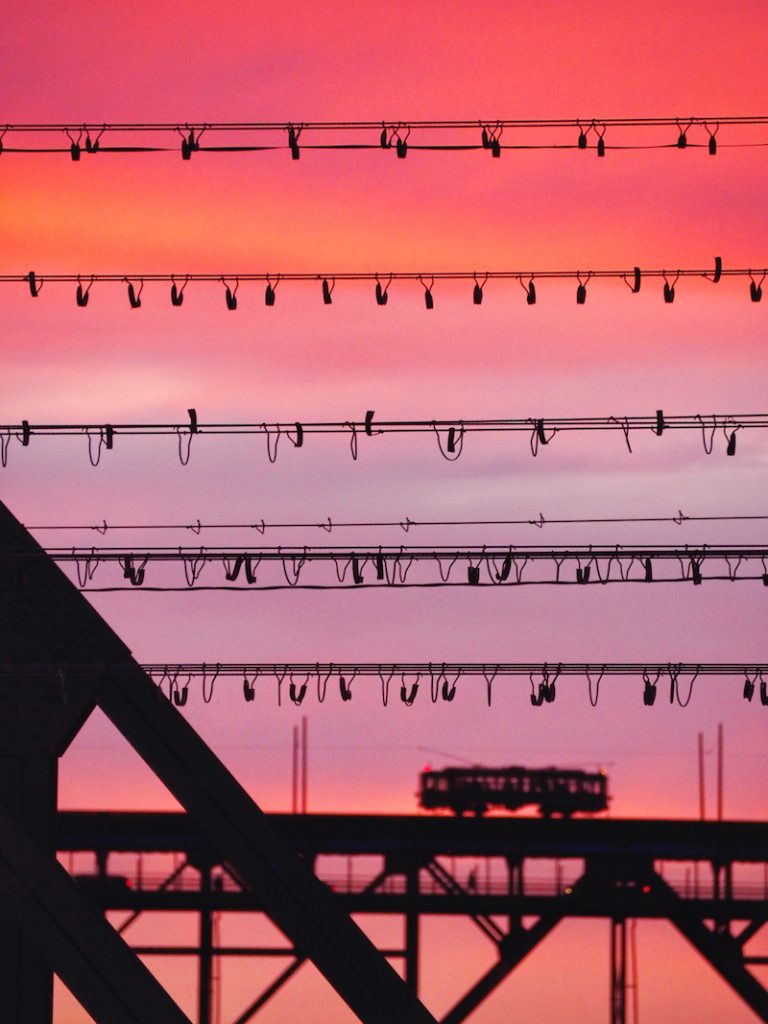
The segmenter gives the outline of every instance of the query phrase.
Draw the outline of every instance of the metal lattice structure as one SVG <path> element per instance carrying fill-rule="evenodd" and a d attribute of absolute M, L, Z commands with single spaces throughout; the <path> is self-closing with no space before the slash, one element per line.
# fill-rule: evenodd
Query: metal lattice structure
<path fill-rule="evenodd" d="M 262 812 L 169 701 L 159 698 L 157 688 L 131 656 L 129 650 L 48 558 L 4 506 L 0 506 L 0 647 L 3 653 L 0 691 L 0 904 L 4 910 L 0 934 L 0 979 L 10 1020 L 34 1024 L 50 1024 L 52 1017 L 52 970 L 57 973 L 91 1015 L 110 1024 L 182 1024 L 186 1017 L 115 931 L 99 914 L 55 858 L 56 781 L 58 760 L 92 709 L 98 706 L 183 806 L 247 888 L 259 893 L 271 919 L 318 968 L 360 1019 L 376 1024 L 398 1021 L 429 1022 L 433 1018 L 305 864 L 271 828 Z M 50 667 L 19 687 L 13 667 L 33 659 Z"/>
<path fill-rule="evenodd" d="M 267 816 L 271 826 L 314 869 L 349 912 L 402 917 L 404 945 L 381 952 L 404 961 L 406 982 L 417 991 L 421 964 L 420 927 L 425 917 L 455 915 L 471 919 L 496 950 L 496 961 L 442 1018 L 441 1024 L 462 1023 L 563 920 L 607 918 L 611 924 L 612 1022 L 623 1020 L 627 930 L 629 919 L 667 919 L 763 1022 L 768 1020 L 768 992 L 751 971 L 768 959 L 749 951 L 749 944 L 768 923 L 768 884 L 734 884 L 734 865 L 746 863 L 768 867 L 768 824 L 755 822 L 707 822 L 666 820 L 475 818 L 284 814 Z M 212 912 L 262 911 L 260 896 L 241 883 L 188 817 L 177 813 L 72 812 L 61 814 L 57 843 L 61 851 L 91 851 L 104 867 L 111 852 L 176 853 L 183 859 L 171 876 L 133 878 L 131 887 L 110 886 L 108 874 L 91 891 L 101 907 L 128 911 L 125 931 L 143 911 L 183 911 L 204 918 Z M 143 954 L 197 957 L 201 979 L 210 973 L 213 956 L 266 956 L 288 964 L 237 1018 L 235 1024 L 249 1022 L 300 968 L 305 957 L 294 947 L 213 947 L 210 943 L 186 947 L 138 946 Z M 329 874 L 327 859 L 341 856 L 366 866 Z M 695 879 L 668 877 L 663 867 L 694 863 Z M 504 877 L 465 866 L 503 861 Z M 561 859 L 577 863 L 571 875 L 561 878 L 551 865 Z M 531 873 L 545 863 L 550 871 L 542 880 Z M 372 854 L 379 858 L 379 868 L 369 865 Z"/>

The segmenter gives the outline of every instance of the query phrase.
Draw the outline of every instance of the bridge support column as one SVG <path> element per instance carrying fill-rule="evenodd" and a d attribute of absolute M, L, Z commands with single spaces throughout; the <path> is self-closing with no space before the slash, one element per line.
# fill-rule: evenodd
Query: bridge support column
<path fill-rule="evenodd" d="M 213 912 L 211 908 L 211 867 L 207 862 L 200 870 L 200 888 L 203 904 L 200 912 L 199 943 L 198 1020 L 198 1024 L 211 1024 L 212 1018 L 213 962 Z"/>
<path fill-rule="evenodd" d="M 614 918 L 611 922 L 611 951 L 610 1020 L 611 1024 L 626 1024 L 626 994 L 627 990 L 626 961 L 626 918 Z"/>
<path fill-rule="evenodd" d="M 53 1017 L 53 973 L 49 963 L 31 943 L 12 915 L 0 914 L 0 991 L 2 995 L 3 1019 L 14 1024 L 51 1024 Z M 54 828 L 57 798 L 57 758 L 43 755 L 23 756 L 4 756 L 0 753 L 0 799 L 26 832 L 52 860 L 55 856 Z"/>
<path fill-rule="evenodd" d="M 416 995 L 418 991 L 419 973 L 419 911 L 418 905 L 419 897 L 419 864 L 407 867 L 406 876 L 406 898 L 407 904 L 405 918 L 405 983 Z"/>

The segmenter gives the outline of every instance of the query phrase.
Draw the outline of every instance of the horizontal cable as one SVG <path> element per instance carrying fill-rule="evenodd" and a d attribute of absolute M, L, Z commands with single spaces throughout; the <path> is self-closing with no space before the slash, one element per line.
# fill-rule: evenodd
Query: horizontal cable
<path fill-rule="evenodd" d="M 657 523 L 682 525 L 686 523 L 707 522 L 768 521 L 768 515 L 688 515 L 679 510 L 676 515 L 660 516 L 566 518 L 545 518 L 541 512 L 535 519 L 415 520 L 408 516 L 394 521 L 355 521 L 333 520 L 328 516 L 325 521 L 287 522 L 268 522 L 264 520 L 248 523 L 204 523 L 199 520 L 191 523 L 165 523 L 113 524 L 103 520 L 101 524 L 53 524 L 25 526 L 30 531 L 87 531 L 102 534 L 117 531 L 189 531 L 197 535 L 204 531 L 215 530 L 255 530 L 262 534 L 271 529 L 320 529 L 327 533 L 344 528 L 398 528 L 407 534 L 411 528 L 430 527 L 532 526 L 542 530 L 545 526 L 562 525 L 622 524 L 648 524 Z"/>
<path fill-rule="evenodd" d="M 246 590 L 307 589 L 354 589 L 368 587 L 516 586 L 550 584 L 567 585 L 688 582 L 699 586 L 703 581 L 726 580 L 736 583 L 759 579 L 768 588 L 768 547 L 763 545 L 637 546 L 613 545 L 526 546 L 492 545 L 457 547 L 404 545 L 397 547 L 215 547 L 77 548 L 51 548 L 37 556 L 75 566 L 78 585 L 84 590 L 144 589 L 171 590 L 241 589 Z M 150 565 L 181 564 L 187 588 L 161 581 L 156 586 L 146 585 Z M 93 585 L 94 574 L 101 565 L 119 566 L 123 584 Z M 214 563 L 221 575 L 215 585 L 199 583 L 203 570 Z M 313 570 L 308 581 L 306 567 L 315 563 L 334 570 L 330 582 Z M 672 574 L 658 575 L 658 566 L 672 563 Z M 30 558 L 28 554 L 7 551 L 5 559 Z M 563 573 L 564 563 L 572 563 L 568 576 Z M 756 564 L 756 571 L 746 572 L 745 568 Z"/>
<path fill-rule="evenodd" d="M 142 436 L 172 435 L 177 439 L 179 459 L 184 466 L 189 462 L 193 437 L 203 435 L 259 435 L 265 439 L 269 462 L 276 462 L 280 440 L 286 437 L 292 448 L 302 448 L 310 435 L 345 435 L 353 458 L 357 460 L 359 440 L 385 434 L 434 434 L 439 452 L 447 461 L 455 461 L 461 456 L 467 435 L 474 433 L 497 433 L 520 432 L 528 434 L 531 454 L 535 456 L 561 432 L 620 431 L 628 450 L 632 452 L 630 436 L 633 431 L 651 432 L 658 436 L 669 430 L 700 430 L 705 453 L 711 454 L 721 433 L 727 455 L 735 455 L 738 431 L 750 429 L 765 429 L 768 425 L 768 413 L 693 414 L 668 416 L 660 409 L 652 416 L 563 417 L 503 419 L 377 420 L 372 409 L 360 420 L 300 422 L 277 421 L 269 423 L 221 422 L 200 423 L 195 409 L 190 409 L 185 423 L 83 423 L 33 424 L 24 419 L 20 424 L 0 424 L 0 461 L 7 466 L 11 440 L 15 439 L 25 448 L 35 436 L 85 436 L 90 464 L 98 465 L 104 451 L 113 450 L 117 435 Z"/>
<path fill-rule="evenodd" d="M 581 269 L 439 270 L 401 271 L 272 272 L 258 271 L 187 273 L 182 272 L 130 273 L 49 273 L 33 272 L 31 282 L 29 272 L 22 274 L 0 274 L 0 282 L 33 284 L 39 289 L 45 282 L 74 284 L 147 282 L 154 283 L 183 284 L 187 282 L 259 282 L 263 283 L 292 282 L 344 281 L 361 282 L 418 281 L 429 279 L 450 281 L 525 280 L 530 278 L 559 280 L 598 279 L 615 279 L 634 283 L 635 267 L 625 268 Z M 690 277 L 711 280 L 716 268 L 673 268 L 667 269 L 641 269 L 641 278 Z M 748 277 L 763 272 L 761 267 L 741 268 L 720 267 L 719 277 Z"/>
<path fill-rule="evenodd" d="M 674 303 L 679 279 L 705 279 L 715 284 L 727 277 L 749 280 L 749 295 L 752 302 L 760 302 L 768 267 L 724 268 L 720 257 L 715 257 L 712 266 L 705 268 L 642 269 L 638 266 L 622 269 L 589 268 L 572 270 L 566 269 L 467 270 L 307 272 L 276 273 L 259 271 L 200 273 L 44 273 L 32 271 L 22 274 L 1 274 L 0 284 L 26 284 L 32 297 L 38 297 L 46 283 L 65 283 L 76 285 L 75 298 L 78 307 L 88 306 L 93 285 L 122 283 L 126 286 L 129 306 L 134 309 L 142 307 L 142 291 L 146 283 L 164 283 L 170 286 L 170 301 L 173 306 L 182 306 L 189 283 L 215 283 L 224 287 L 223 297 L 229 310 L 236 310 L 241 297 L 237 293 L 244 282 L 265 284 L 264 305 L 275 306 L 279 286 L 283 282 L 314 282 L 321 285 L 322 303 L 332 305 L 334 291 L 338 282 L 369 282 L 375 284 L 374 295 L 377 305 L 387 306 L 393 282 L 414 282 L 419 284 L 427 310 L 435 307 L 435 287 L 437 283 L 462 281 L 472 283 L 472 300 L 475 305 L 482 304 L 488 281 L 514 281 L 520 285 L 529 306 L 537 303 L 536 280 L 576 281 L 576 303 L 585 305 L 589 281 L 607 279 L 623 282 L 634 295 L 640 291 L 643 278 L 664 281 L 661 294 L 665 303 Z"/>
<path fill-rule="evenodd" d="M 156 677 L 164 673 L 198 677 L 215 674 L 219 676 L 240 678 L 244 675 L 266 676 L 278 678 L 310 674 L 337 674 L 379 678 L 383 673 L 432 675 L 457 674 L 464 676 L 480 676 L 493 672 L 495 677 L 517 677 L 557 670 L 560 676 L 583 676 L 587 673 L 621 677 L 641 675 L 645 673 L 666 673 L 671 666 L 683 673 L 697 672 L 700 676 L 741 676 L 758 672 L 768 673 L 768 663 L 685 663 L 649 662 L 608 663 L 598 662 L 511 663 L 507 662 L 385 662 L 371 663 L 349 662 L 326 662 L 266 663 L 262 662 L 206 663 L 159 663 L 142 663 L 142 669 Z"/>
<path fill-rule="evenodd" d="M 277 701 L 281 706 L 285 695 L 295 705 L 301 705 L 312 691 L 320 704 L 326 699 L 329 685 L 338 692 L 343 703 L 353 698 L 353 684 L 357 679 L 374 680 L 380 685 L 382 704 L 388 705 L 391 685 L 395 687 L 401 702 L 410 708 L 420 692 L 428 694 L 432 702 L 452 702 L 464 680 L 475 678 L 483 684 L 488 705 L 492 704 L 494 682 L 511 678 L 524 678 L 530 683 L 530 702 L 535 706 L 554 703 L 558 681 L 565 678 L 580 678 L 586 682 L 589 701 L 593 707 L 598 704 L 601 684 L 605 678 L 639 677 L 643 682 L 642 698 L 646 707 L 655 704 L 659 683 L 668 687 L 669 702 L 687 706 L 693 694 L 694 683 L 701 677 L 743 677 L 742 697 L 751 703 L 758 687 L 761 705 L 768 706 L 768 663 L 600 662 L 555 663 L 463 662 L 402 662 L 198 663 L 144 663 L 143 669 L 176 706 L 184 706 L 188 700 L 191 681 L 199 682 L 204 703 L 211 703 L 217 680 L 238 679 L 246 702 L 254 701 L 257 687 L 268 680 L 276 683 Z M 50 665 L 29 664 L 0 668 L 0 673 L 10 671 L 17 677 L 50 674 Z M 120 669 L 102 665 L 84 666 L 78 664 L 76 671 L 86 670 L 103 675 Z M 65 665 L 58 668 L 59 677 L 65 682 L 69 666 Z"/>
<path fill-rule="evenodd" d="M 0 131 L 0 153 L 68 153 L 73 161 L 80 161 L 83 154 L 179 151 L 185 161 L 198 152 L 255 152 L 281 149 L 290 151 L 293 160 L 299 160 L 302 150 L 393 150 L 398 158 L 405 158 L 409 150 L 434 151 L 489 151 L 492 157 L 500 157 L 503 150 L 594 150 L 602 158 L 608 149 L 625 150 L 706 148 L 713 157 L 720 147 L 739 148 L 768 145 L 752 136 L 730 132 L 731 141 L 717 139 L 721 128 L 758 128 L 768 124 L 768 116 L 739 116 L 697 117 L 522 119 L 251 122 L 8 123 Z M 638 141 L 640 129 L 670 129 L 664 140 L 657 130 L 653 141 Z M 49 136 L 43 145 L 19 142 L 13 137 L 27 134 Z M 548 134 L 544 141 L 532 141 L 531 131 L 537 135 L 544 130 Z M 435 141 L 426 141 L 437 133 L 442 137 Z M 153 142 L 159 134 L 168 138 Z M 333 132 L 334 139 L 323 138 Z"/>

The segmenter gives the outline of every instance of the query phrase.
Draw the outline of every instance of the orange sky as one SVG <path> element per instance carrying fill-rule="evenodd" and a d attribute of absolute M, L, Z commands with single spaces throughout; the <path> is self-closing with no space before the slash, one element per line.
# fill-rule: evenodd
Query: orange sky
<path fill-rule="evenodd" d="M 49 284 L 35 301 L 22 285 L 0 285 L 1 421 L 180 419 L 194 405 L 201 419 L 349 418 L 372 408 L 385 417 L 580 415 L 762 411 L 768 359 L 764 338 L 768 302 L 750 304 L 745 281 L 681 281 L 675 305 L 665 305 L 655 280 L 634 297 L 620 282 L 591 282 L 586 306 L 576 307 L 572 282 L 539 283 L 539 303 L 529 308 L 516 282 L 489 284 L 482 307 L 474 307 L 467 283 L 438 285 L 428 313 L 418 284 L 395 284 L 387 308 L 376 308 L 371 286 L 338 284 L 331 307 L 323 307 L 318 286 L 281 284 L 275 308 L 265 309 L 260 285 L 241 286 L 238 311 L 227 312 L 221 285 L 190 285 L 183 308 L 171 309 L 166 285 L 146 285 L 142 310 L 129 310 L 124 285 L 95 285 L 88 309 L 76 309 L 72 286 Z M 718 254 L 726 267 L 766 266 L 765 147 L 728 148 L 737 131 L 723 127 L 714 159 L 704 149 L 594 152 L 419 153 L 333 152 L 210 154 L 99 155 L 73 163 L 67 154 L 0 156 L 0 273 L 289 272 L 711 266 Z M 5 11 L 0 49 L 0 123 L 573 117 L 765 115 L 766 20 L 764 3 L 503 2 L 210 4 L 108 5 L 79 1 Z M 0 496 L 25 523 L 358 518 L 524 518 L 537 516 L 765 513 L 766 448 L 760 436 L 740 436 L 738 457 L 704 456 L 698 437 L 641 438 L 632 457 L 613 436 L 563 440 L 533 461 L 523 441 L 475 439 L 457 464 L 442 463 L 431 440 L 370 447 L 356 465 L 330 440 L 267 465 L 261 446 L 200 439 L 188 468 L 179 467 L 170 438 L 147 444 L 126 438 L 93 470 L 78 439 L 15 445 L 0 476 Z M 142 660 L 764 660 L 764 588 L 712 584 L 701 588 L 465 593 L 210 595 L 103 595 L 93 602 Z M 690 708 L 643 708 L 638 687 L 616 682 L 593 711 L 582 688 L 563 692 L 551 709 L 531 709 L 524 689 L 510 685 L 489 713 L 478 688 L 466 687 L 454 707 L 383 708 L 364 694 L 350 706 L 310 706 L 311 808 L 413 811 L 416 776 L 425 759 L 607 765 L 615 815 L 692 816 L 696 811 L 696 734 L 705 732 L 711 783 L 717 722 L 726 730 L 726 809 L 733 817 L 761 817 L 768 797 L 762 764 L 766 717 L 730 682 L 700 686 Z M 495 1024 L 521 1005 L 529 1022 L 601 1019 L 607 1000 L 607 927 L 603 921 L 554 936 L 473 1020 Z M 189 717 L 262 805 L 283 810 L 289 803 L 290 734 L 298 713 L 261 696 L 256 717 L 223 690 L 209 708 L 192 698 Z M 677 1022 L 749 1021 L 753 1017 L 667 929 L 641 924 L 641 1016 Z M 65 806 L 169 806 L 169 802 L 101 722 L 92 722 L 63 761 L 61 800 Z M 759 542 L 760 527 L 691 527 L 485 533 L 419 533 L 417 543 Z M 474 975 L 451 979 L 464 932 L 457 925 L 432 938 L 441 956 L 426 955 L 425 1000 L 439 1012 Z M 291 985 L 262 1019 L 284 1020 L 327 998 L 326 1022 L 349 1019 L 312 980 Z M 250 979 L 231 968 L 227 1012 L 233 1017 L 253 992 Z M 61 994 L 56 1024 L 74 1024 L 84 1018 Z M 568 971 L 577 942 L 585 955 L 581 973 Z M 179 973 L 180 998 L 190 1000 L 190 979 Z M 357 542 L 395 542 L 374 532 Z M 738 136 L 768 143 L 764 130 Z M 91 544 L 90 533 L 59 541 Z"/>

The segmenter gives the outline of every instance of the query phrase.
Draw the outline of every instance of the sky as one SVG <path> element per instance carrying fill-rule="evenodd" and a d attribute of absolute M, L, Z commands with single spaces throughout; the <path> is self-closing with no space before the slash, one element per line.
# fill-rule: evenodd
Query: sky
<path fill-rule="evenodd" d="M 575 282 L 539 281 L 533 308 L 515 282 L 490 282 L 478 307 L 467 282 L 438 282 L 429 312 L 418 283 L 394 282 L 386 308 L 375 305 L 371 283 L 336 285 L 331 306 L 323 306 L 318 285 L 283 282 L 270 309 L 258 284 L 241 284 L 238 311 L 227 311 L 221 284 L 189 284 L 182 308 L 171 308 L 166 285 L 146 283 L 141 310 L 129 310 L 124 285 L 95 283 L 87 309 L 75 306 L 73 285 L 49 283 L 34 301 L 24 285 L 0 284 L 1 422 L 183 422 L 192 406 L 201 422 L 362 418 L 368 408 L 388 419 L 762 412 L 768 355 L 764 342 L 767 303 L 751 304 L 744 279 L 682 280 L 670 306 L 655 279 L 633 296 L 620 281 L 591 281 L 584 306 L 574 303 Z M 725 268 L 766 266 L 765 130 L 721 127 L 715 158 L 705 148 L 620 150 L 630 132 L 610 129 L 606 158 L 575 150 L 464 152 L 323 151 L 197 154 L 182 162 L 174 135 L 170 152 L 69 158 L 68 154 L 0 154 L 0 274 L 284 273 L 711 267 L 719 254 Z M 210 4 L 140 2 L 116 7 L 82 1 L 5 11 L 0 51 L 0 123 L 269 121 L 547 118 L 717 117 L 764 114 L 766 26 L 763 3 L 492 2 Z M 196 438 L 189 465 L 180 466 L 172 438 L 119 438 L 93 469 L 84 438 L 34 438 L 27 449 L 12 442 L 0 479 L 1 498 L 25 525 L 290 521 L 492 519 L 765 514 L 766 447 L 758 431 L 739 435 L 736 458 L 725 457 L 722 437 L 709 456 L 693 432 L 636 437 L 630 456 L 619 433 L 563 436 L 533 459 L 525 436 L 471 436 L 458 462 L 442 461 L 432 436 L 373 439 L 353 463 L 345 440 L 321 437 L 268 463 L 263 439 Z M 610 778 L 612 816 L 693 817 L 698 813 L 696 734 L 705 734 L 709 815 L 713 812 L 716 724 L 725 726 L 725 815 L 759 820 L 766 806 L 764 709 L 742 702 L 740 680 L 698 681 L 690 707 L 643 707 L 638 680 L 606 684 L 594 709 L 580 680 L 562 686 L 555 705 L 533 709 L 520 681 L 499 687 L 490 710 L 479 685 L 466 681 L 453 705 L 382 706 L 376 692 L 359 687 L 352 702 L 278 706 L 265 688 L 245 713 L 237 686 L 219 685 L 210 706 L 194 691 L 184 712 L 264 809 L 289 809 L 291 730 L 306 713 L 310 739 L 310 811 L 416 813 L 416 777 L 426 762 L 604 767 Z M 764 661 L 765 589 L 754 583 L 701 586 L 223 594 L 95 594 L 91 600 L 141 661 Z M 507 1020 L 509 1005 L 524 1005 L 529 1022 L 600 1019 L 607 1005 L 608 923 L 564 924 L 476 1015 L 478 1024 Z M 680 1023 L 754 1018 L 666 925 L 639 924 L 641 1014 Z M 168 808 L 175 802 L 96 713 L 62 761 L 60 803 L 71 808 Z M 503 528 L 418 528 L 413 543 L 760 543 L 761 523 Z M 435 1012 L 444 1011 L 490 960 L 479 940 L 437 922 L 425 942 L 424 999 Z M 268 1024 L 322 1005 L 330 1022 L 350 1016 L 309 970 L 261 1015 Z M 253 973 L 225 964 L 225 1019 L 253 997 Z M 399 528 L 334 532 L 335 543 L 402 544 Z M 264 543 L 328 543 L 329 536 L 316 529 L 267 532 Z M 38 532 L 44 544 L 92 544 L 94 531 Z M 75 1024 L 84 1014 L 60 988 L 56 1024 Z M 169 982 L 189 1008 L 194 978 L 175 967 Z M 107 541 L 146 543 L 146 534 L 114 533 Z M 226 535 L 232 544 L 254 542 L 248 529 Z M 182 529 L 155 542 L 192 543 Z M 582 955 L 578 977 L 570 967 L 576 942 Z M 672 128 L 647 137 L 674 142 Z"/>

